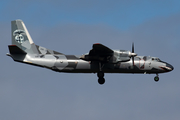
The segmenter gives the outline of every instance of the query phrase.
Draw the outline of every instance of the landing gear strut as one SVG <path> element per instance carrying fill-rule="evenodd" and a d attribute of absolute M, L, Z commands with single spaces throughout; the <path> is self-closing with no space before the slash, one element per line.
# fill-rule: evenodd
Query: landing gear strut
<path fill-rule="evenodd" d="M 157 73 L 155 77 L 154 76 L 154 81 L 158 82 L 159 81 L 159 77 Z"/>

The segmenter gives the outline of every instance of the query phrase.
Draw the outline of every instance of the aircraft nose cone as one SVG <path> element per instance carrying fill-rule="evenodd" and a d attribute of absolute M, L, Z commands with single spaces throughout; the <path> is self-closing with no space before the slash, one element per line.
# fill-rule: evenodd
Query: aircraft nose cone
<path fill-rule="evenodd" d="M 175 68 L 173 66 L 166 62 L 162 62 L 165 63 L 166 66 L 161 66 L 160 68 L 166 72 L 169 72 L 173 70 Z"/>
<path fill-rule="evenodd" d="M 167 63 L 166 62 L 166 67 L 170 68 L 171 70 L 171 71 L 175 68 L 173 66 Z"/>

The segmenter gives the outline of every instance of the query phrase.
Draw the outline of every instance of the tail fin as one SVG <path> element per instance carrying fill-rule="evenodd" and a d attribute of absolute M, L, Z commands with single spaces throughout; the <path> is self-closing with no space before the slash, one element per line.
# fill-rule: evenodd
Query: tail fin
<path fill-rule="evenodd" d="M 19 48 L 27 53 L 34 54 L 39 53 L 29 33 L 25 25 L 22 20 L 14 20 L 16 21 L 11 21 L 12 39 L 12 45 L 15 45 L 19 47 Z"/>
<path fill-rule="evenodd" d="M 9 50 L 11 54 L 16 54 L 14 53 L 23 54 L 38 54 L 36 55 L 44 54 L 42 55 L 49 54 L 63 54 L 52 50 L 50 50 L 45 48 L 34 44 L 34 43 L 25 25 L 22 20 L 13 20 L 15 21 L 11 21 L 12 37 L 12 45 L 9 46 Z M 13 52 L 14 51 L 16 52 Z"/>

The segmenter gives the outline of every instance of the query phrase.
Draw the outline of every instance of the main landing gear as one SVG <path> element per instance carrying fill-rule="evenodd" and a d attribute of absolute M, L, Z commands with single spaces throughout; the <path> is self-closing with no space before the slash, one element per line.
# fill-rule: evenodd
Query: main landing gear
<path fill-rule="evenodd" d="M 154 76 L 154 81 L 158 82 L 159 81 L 159 77 L 157 73 L 155 77 Z"/>
<path fill-rule="evenodd" d="M 98 78 L 98 83 L 102 85 L 103 84 L 105 83 L 104 74 L 104 72 L 103 71 L 99 71 L 97 74 Z"/>
<path fill-rule="evenodd" d="M 103 65 L 102 67 L 101 62 L 99 62 L 99 72 L 97 73 L 98 79 L 98 83 L 102 85 L 103 84 L 105 83 L 104 74 L 104 73 L 102 70 Z"/>

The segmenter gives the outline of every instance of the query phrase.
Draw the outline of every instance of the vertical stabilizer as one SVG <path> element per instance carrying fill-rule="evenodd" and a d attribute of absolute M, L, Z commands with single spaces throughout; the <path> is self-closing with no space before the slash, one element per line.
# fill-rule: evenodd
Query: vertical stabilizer
<path fill-rule="evenodd" d="M 34 54 L 38 53 L 38 51 L 28 31 L 25 25 L 22 20 L 14 20 L 16 21 L 11 21 L 12 38 L 12 45 L 16 45 L 17 46 L 21 49 L 27 53 Z"/>

